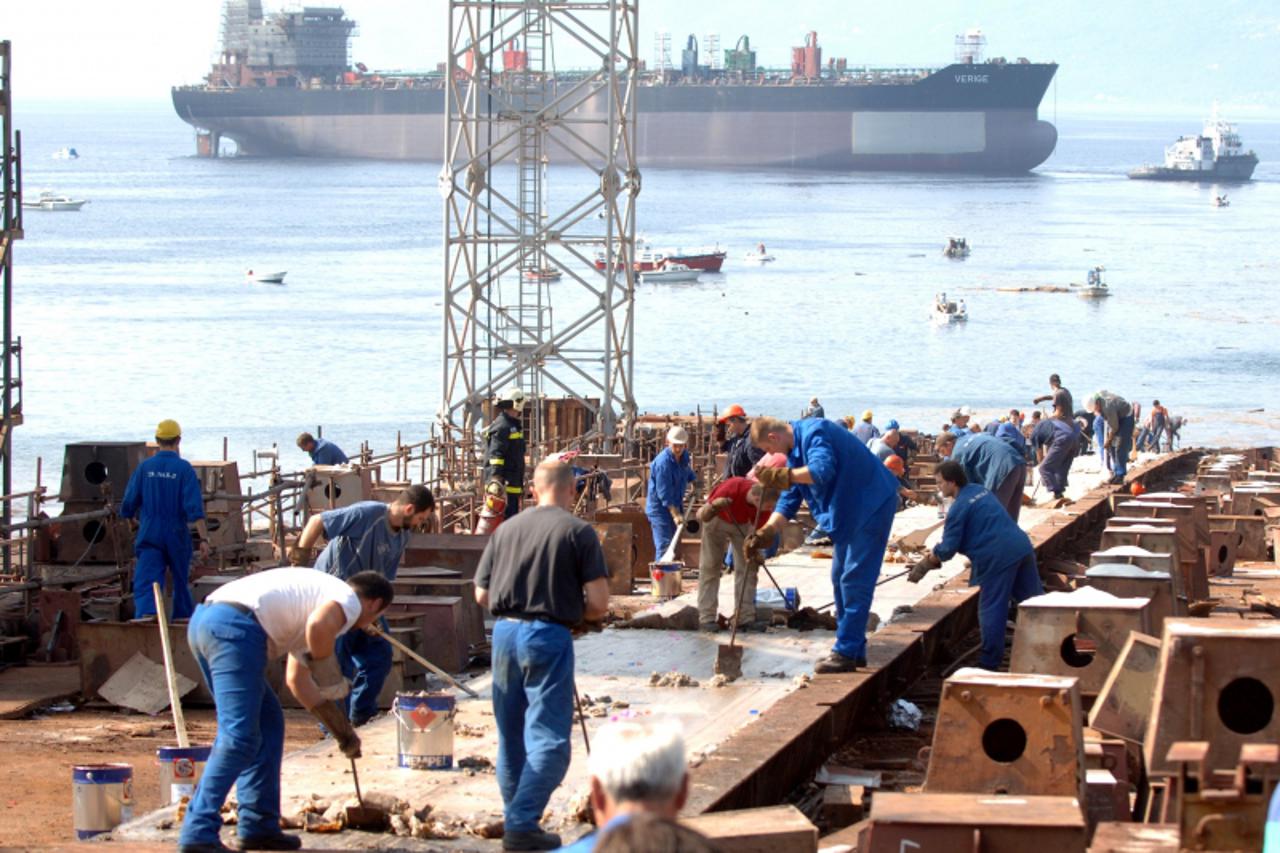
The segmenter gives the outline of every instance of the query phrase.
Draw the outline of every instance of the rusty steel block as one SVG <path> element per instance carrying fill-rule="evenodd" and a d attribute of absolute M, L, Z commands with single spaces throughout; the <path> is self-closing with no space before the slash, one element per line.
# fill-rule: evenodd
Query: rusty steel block
<path fill-rule="evenodd" d="M 609 589 L 611 595 L 631 595 L 633 590 L 633 575 L 635 544 L 631 524 L 618 522 L 611 523 L 597 522 L 592 525 L 600 540 L 609 574 Z"/>
<path fill-rule="evenodd" d="M 1119 546 L 1134 546 L 1161 553 L 1167 553 L 1172 556 L 1175 594 L 1187 603 L 1205 600 L 1209 597 L 1207 575 L 1200 560 L 1196 555 L 1183 553 L 1176 530 L 1170 530 L 1168 526 L 1152 525 L 1126 527 L 1112 526 L 1109 522 L 1102 535 L 1102 548 L 1107 549 Z"/>
<path fill-rule="evenodd" d="M 1091 554 L 1090 565 L 1122 563 L 1129 563 L 1150 571 L 1160 571 L 1172 574 L 1173 566 L 1172 555 L 1167 553 L 1159 553 L 1135 546 L 1117 546 L 1103 550 L 1096 551 Z"/>
<path fill-rule="evenodd" d="M 598 511 L 593 519 L 598 523 L 626 523 L 631 525 L 633 536 L 633 547 L 632 579 L 649 578 L 649 564 L 657 560 L 653 541 L 651 524 L 642 509 L 635 507 L 614 507 Z"/>
<path fill-rule="evenodd" d="M 1178 608 L 1171 575 L 1162 571 L 1147 571 L 1136 565 L 1125 563 L 1110 564 L 1095 564 L 1086 571 L 1084 584 L 1099 589 L 1121 598 L 1150 598 L 1148 610 L 1149 628 L 1157 633 L 1162 629 L 1164 618 L 1185 614 L 1185 608 Z"/>
<path fill-rule="evenodd" d="M 49 562 L 57 564 L 128 564 L 133 556 L 133 535 L 128 522 L 121 519 L 105 517 L 65 521 L 57 520 L 51 528 Z M 63 516 L 70 516 L 102 509 L 102 503 L 91 501 L 69 501 L 64 504 Z"/>
<path fill-rule="evenodd" d="M 448 672 L 459 672 L 466 668 L 469 658 L 469 640 L 471 629 L 467 612 L 459 596 L 398 595 L 387 610 L 388 617 L 395 615 L 411 615 L 415 617 L 411 624 L 418 628 L 421 646 L 416 651 L 437 666 Z M 406 621 L 398 621 L 402 627 Z"/>
<path fill-rule="evenodd" d="M 358 502 L 372 500 L 372 477 L 369 469 L 356 466 L 341 465 L 325 466 L 318 465 L 306 470 L 305 508 L 308 515 L 334 508 L 348 507 Z"/>
<path fill-rule="evenodd" d="M 1084 853 L 1087 843 L 1087 831 L 1079 799 L 1066 796 L 995 797 L 980 794 L 882 792 L 873 797 L 867 846 L 859 849 L 872 853 L 901 853 L 906 850 L 924 853 L 955 853 L 959 851 L 980 851 L 984 853 Z"/>
<path fill-rule="evenodd" d="M 1168 824 L 1149 824 L 1126 822 L 1100 823 L 1096 828 L 1089 849 L 1090 853 L 1179 853 L 1181 847 L 1176 826 Z"/>
<path fill-rule="evenodd" d="M 1136 632 L 1131 632 L 1089 713 L 1089 726 L 1098 731 L 1138 745 L 1144 741 L 1151 712 L 1160 657 L 1161 643 L 1154 637 Z"/>
<path fill-rule="evenodd" d="M 1049 593 L 1023 601 L 1019 606 L 1010 664 L 1011 671 L 1077 677 L 1082 694 L 1096 694 L 1101 688 L 1132 631 L 1148 633 L 1148 598 L 1119 598 L 1100 589 L 1083 587 L 1071 592 Z"/>
<path fill-rule="evenodd" d="M 72 442 L 65 446 L 62 476 L 58 499 L 65 503 L 73 501 L 99 501 L 100 506 L 106 488 L 117 502 L 122 499 L 129 479 L 136 467 L 152 454 L 144 442 Z"/>
<path fill-rule="evenodd" d="M 1244 537 L 1232 530 L 1211 530 L 1208 552 L 1208 570 L 1210 576 L 1219 577 L 1228 577 L 1232 575 L 1237 557 L 1237 542 Z"/>
<path fill-rule="evenodd" d="M 1209 742 L 1174 742 L 1167 753 L 1167 759 L 1176 769 L 1171 780 L 1174 820 L 1178 826 L 1183 849 L 1218 851 L 1261 851 L 1263 847 L 1268 806 L 1275 791 L 1280 773 L 1280 745 L 1273 743 L 1251 743 L 1242 745 L 1234 772 L 1220 772 L 1211 767 Z"/>
<path fill-rule="evenodd" d="M 943 685 L 924 788 L 930 792 L 1056 796 L 1084 799 L 1084 766 L 1080 693 L 1077 678 L 994 672 L 969 668 L 960 670 Z"/>
<path fill-rule="evenodd" d="M 1210 520 L 1212 534 L 1224 531 L 1233 533 L 1235 558 L 1239 560 L 1259 561 L 1267 559 L 1267 527 L 1273 524 L 1272 516 L 1279 511 L 1269 507 L 1262 515 L 1213 515 Z"/>
<path fill-rule="evenodd" d="M 1212 619 L 1176 619 L 1166 620 L 1153 706 L 1144 743 L 1144 756 L 1151 775 L 1168 775 L 1177 771 L 1177 765 L 1167 759 L 1171 746 L 1177 741 L 1208 741 L 1208 768 L 1217 769 L 1233 766 L 1245 744 L 1280 741 L 1280 715 L 1276 711 L 1277 693 L 1280 689 L 1280 622 L 1216 618 Z"/>
<path fill-rule="evenodd" d="M 1128 786 L 1122 785 L 1110 769 L 1091 769 L 1086 770 L 1086 814 L 1090 831 L 1101 822 L 1124 820 L 1130 817 Z"/>

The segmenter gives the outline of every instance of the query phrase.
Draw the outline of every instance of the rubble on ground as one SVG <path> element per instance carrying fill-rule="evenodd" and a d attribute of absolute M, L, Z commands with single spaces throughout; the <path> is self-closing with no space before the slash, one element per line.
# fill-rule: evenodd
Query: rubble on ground
<path fill-rule="evenodd" d="M 699 682 L 687 675 L 678 671 L 673 671 L 665 673 L 652 672 L 649 681 L 649 685 L 657 687 L 695 687 L 699 686 Z"/>

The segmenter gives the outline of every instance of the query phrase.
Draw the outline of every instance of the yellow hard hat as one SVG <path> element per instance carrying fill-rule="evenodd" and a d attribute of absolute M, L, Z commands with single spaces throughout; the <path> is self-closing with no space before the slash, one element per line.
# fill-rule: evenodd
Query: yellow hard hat
<path fill-rule="evenodd" d="M 177 421 L 170 419 L 164 419 L 157 425 L 155 436 L 157 440 L 170 441 L 181 437 L 181 428 Z"/>
<path fill-rule="evenodd" d="M 868 409 L 863 412 L 862 417 L 863 421 L 871 421 L 873 418 L 873 414 L 872 410 Z"/>

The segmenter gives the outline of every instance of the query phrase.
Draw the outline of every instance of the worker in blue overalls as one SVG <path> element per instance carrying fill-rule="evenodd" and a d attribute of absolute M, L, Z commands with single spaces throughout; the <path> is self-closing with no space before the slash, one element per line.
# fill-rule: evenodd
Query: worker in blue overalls
<path fill-rule="evenodd" d="M 1028 536 L 1013 520 L 994 494 L 977 483 L 969 483 L 962 463 L 948 459 L 940 465 L 937 472 L 940 492 L 952 503 L 948 510 L 941 542 L 911 568 L 908 580 L 915 583 L 957 553 L 965 555 L 971 562 L 970 585 L 980 586 L 979 619 L 982 643 L 979 666 L 988 670 L 997 670 L 1003 661 L 1010 598 L 1019 603 L 1044 592 L 1038 573 L 1034 550 Z"/>
<path fill-rule="evenodd" d="M 396 578 L 401 559 L 413 529 L 425 525 L 434 510 L 436 500 L 426 486 L 414 485 L 404 490 L 390 505 L 377 501 L 365 501 L 323 512 L 309 519 L 290 554 L 290 562 L 297 567 L 308 561 L 312 548 L 322 536 L 328 543 L 315 562 L 315 568 L 345 580 L 362 571 L 374 571 L 392 582 Z M 335 651 L 343 674 L 352 682 L 347 711 L 353 725 L 362 725 L 378 713 L 378 696 L 391 669 L 392 651 L 388 641 L 364 631 L 354 631 L 340 637 Z"/>
<path fill-rule="evenodd" d="M 687 449 L 688 433 L 684 427 L 674 425 L 668 432 L 666 438 L 667 447 L 657 455 L 651 463 L 646 504 L 646 515 L 650 521 L 655 549 L 655 560 L 661 560 L 676 533 L 677 528 L 684 523 L 684 500 L 686 489 L 696 478 Z"/>
<path fill-rule="evenodd" d="M 120 517 L 139 521 L 134 540 L 135 563 L 133 589 L 135 619 L 154 618 L 157 612 L 153 590 L 153 583 L 165 584 L 166 568 L 171 579 L 172 619 L 188 619 L 195 609 L 188 578 L 194 549 L 189 524 L 196 524 L 201 557 L 209 556 L 208 532 L 205 520 L 201 483 L 191 464 L 180 457 L 181 429 L 176 421 L 167 418 L 158 424 L 155 436 L 159 449 L 153 456 L 140 464 L 129 480 L 120 509 Z"/>
<path fill-rule="evenodd" d="M 804 419 L 789 423 L 773 418 L 756 418 L 751 427 L 751 441 L 767 453 L 786 453 L 788 467 L 757 469 L 756 475 L 763 487 L 784 490 L 769 521 L 748 539 L 748 548 L 770 541 L 797 512 L 802 500 L 807 503 L 816 523 L 829 534 L 833 543 L 832 580 L 837 621 L 836 643 L 830 655 L 814 666 L 817 673 L 849 672 L 866 665 L 866 628 L 876 582 L 879 575 L 898 502 L 898 484 L 896 478 L 867 447 L 842 425 L 823 419 Z"/>
<path fill-rule="evenodd" d="M 317 438 L 308 432 L 303 432 L 298 437 L 296 442 L 298 447 L 309 455 L 313 464 L 320 465 L 334 465 L 347 464 L 349 460 L 346 454 L 337 445 L 322 438 Z"/>

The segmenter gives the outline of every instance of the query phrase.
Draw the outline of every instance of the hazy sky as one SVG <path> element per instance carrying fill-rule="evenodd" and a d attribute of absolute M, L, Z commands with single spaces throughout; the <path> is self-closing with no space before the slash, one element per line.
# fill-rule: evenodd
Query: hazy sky
<path fill-rule="evenodd" d="M 725 48 L 747 33 L 763 64 L 786 65 L 790 46 L 802 44 L 805 31 L 817 30 L 826 56 L 845 56 L 851 64 L 939 66 L 951 61 L 954 35 L 968 27 L 980 26 L 988 34 L 990 55 L 1060 61 L 1057 98 L 1063 110 L 1203 115 L 1215 99 L 1237 118 L 1280 116 L 1280 3 L 1275 0 L 1219 0 L 1211 5 L 1187 0 L 1088 0 L 1045 4 L 1026 0 L 916 0 L 910 3 L 866 2 L 862 0 L 736 0 L 641 0 L 641 56 L 652 62 L 654 31 L 671 31 L 676 62 L 687 35 L 718 32 Z M 166 98 L 170 85 L 200 81 L 217 51 L 222 0 L 135 0 L 113 3 L 89 0 L 0 0 L 0 38 L 14 41 L 18 98 Z M 376 69 L 431 68 L 444 57 L 444 0 L 349 0 L 341 5 L 360 24 L 352 58 Z M 268 11 L 282 5 L 266 0 Z M 1044 107 L 1052 109 L 1052 90 Z"/>

